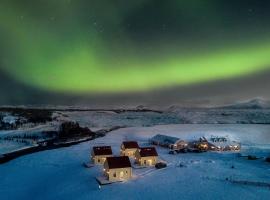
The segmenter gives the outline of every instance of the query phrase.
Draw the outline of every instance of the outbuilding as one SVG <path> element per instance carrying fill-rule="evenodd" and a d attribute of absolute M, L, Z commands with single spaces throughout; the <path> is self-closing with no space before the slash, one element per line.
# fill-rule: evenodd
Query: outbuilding
<path fill-rule="evenodd" d="M 155 145 L 159 145 L 160 146 L 165 147 L 176 150 L 186 149 L 188 146 L 188 142 L 185 141 L 180 139 L 180 138 L 164 135 L 158 134 L 156 135 L 150 139 L 150 142 Z"/>
<path fill-rule="evenodd" d="M 130 161 L 128 156 L 121 156 L 117 157 L 108 157 L 105 162 L 104 165 L 104 173 L 108 180 L 112 182 L 128 180 L 132 178 L 132 170 Z"/>
<path fill-rule="evenodd" d="M 138 143 L 135 141 L 124 141 L 121 145 L 120 155 L 123 156 L 128 156 L 132 158 L 136 157 L 135 156 L 135 153 L 139 147 Z"/>
<path fill-rule="evenodd" d="M 138 149 L 135 154 L 135 162 L 140 165 L 143 166 L 152 166 L 156 164 L 158 160 L 158 154 L 155 148 L 156 147 L 143 147 Z"/>
<path fill-rule="evenodd" d="M 111 157 L 113 156 L 111 146 L 96 146 L 92 148 L 91 156 L 91 160 L 92 160 L 94 164 L 104 164 L 105 161 L 107 157 Z"/>

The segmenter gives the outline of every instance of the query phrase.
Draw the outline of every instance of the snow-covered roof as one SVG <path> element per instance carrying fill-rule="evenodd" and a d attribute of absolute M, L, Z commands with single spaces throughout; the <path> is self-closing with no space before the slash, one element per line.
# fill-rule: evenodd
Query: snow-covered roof
<path fill-rule="evenodd" d="M 156 135 L 155 136 L 151 138 L 151 141 L 163 143 L 170 144 L 175 144 L 178 140 L 179 142 L 180 138 L 170 136 L 158 134 Z"/>

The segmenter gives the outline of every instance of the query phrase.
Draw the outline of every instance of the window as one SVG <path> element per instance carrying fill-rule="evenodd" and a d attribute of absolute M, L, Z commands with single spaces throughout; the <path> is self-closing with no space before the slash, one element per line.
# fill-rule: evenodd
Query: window
<path fill-rule="evenodd" d="M 114 172 L 113 175 L 113 177 L 116 177 L 116 172 Z"/>

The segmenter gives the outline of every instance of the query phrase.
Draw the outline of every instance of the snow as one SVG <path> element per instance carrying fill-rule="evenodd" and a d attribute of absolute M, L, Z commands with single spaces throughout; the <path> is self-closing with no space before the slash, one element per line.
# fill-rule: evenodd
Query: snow
<path fill-rule="evenodd" d="M 33 147 L 34 145 L 32 139 L 28 139 L 30 140 L 24 139 L 24 141 L 28 141 L 28 143 L 19 142 L 22 140 L 22 138 L 18 138 L 19 141 L 16 141 L 16 138 L 12 140 L 8 140 L 5 138 L 10 137 L 14 137 L 19 136 L 21 137 L 25 135 L 28 136 L 38 136 L 38 141 L 43 141 L 44 139 L 42 133 L 42 131 L 54 131 L 58 129 L 58 125 L 54 123 L 48 123 L 46 124 L 38 125 L 34 127 L 22 127 L 18 129 L 14 130 L 10 130 L 0 131 L 0 154 L 9 153 L 15 151 L 21 150 L 22 148 L 26 148 Z"/>
<path fill-rule="evenodd" d="M 263 149 L 267 151 L 267 146 L 270 142 L 269 125 L 162 125 L 151 127 L 133 127 L 120 129 L 109 133 L 105 137 L 79 144 L 74 146 L 31 154 L 19 158 L 0 166 L 0 188 L 1 200 L 26 199 L 32 198 L 39 199 L 57 199 L 61 200 L 72 199 L 118 199 L 200 199 L 204 200 L 213 199 L 254 199 L 263 200 L 269 199 L 270 193 L 270 188 L 234 184 L 224 179 L 228 178 L 236 180 L 270 182 L 270 164 L 260 160 L 250 161 L 245 158 L 237 157 L 237 154 L 233 153 L 210 152 L 197 154 L 191 153 L 172 155 L 168 154 L 168 149 L 157 147 L 159 158 L 167 161 L 169 167 L 159 170 L 152 168 L 134 169 L 134 178 L 129 181 L 99 187 L 95 177 L 102 175 L 102 167 L 98 166 L 87 168 L 83 167 L 83 163 L 89 161 L 90 149 L 92 146 L 102 144 L 111 145 L 113 150 L 114 154 L 118 155 L 121 142 L 126 139 L 137 140 L 142 147 L 148 145 L 148 139 L 157 134 L 164 134 L 182 138 L 191 139 L 195 137 L 211 135 L 229 135 L 242 141 L 247 145 L 254 145 L 260 152 L 260 145 L 263 145 Z M 230 167 L 234 165 L 234 170 Z"/>
<path fill-rule="evenodd" d="M 67 120 L 79 122 L 81 126 L 88 126 L 92 131 L 92 128 L 109 128 L 117 126 L 125 127 L 136 126 L 149 126 L 161 124 L 171 124 L 182 123 L 181 119 L 177 118 L 175 113 L 165 113 L 165 114 L 153 112 L 134 112 L 130 111 L 126 112 L 118 113 L 110 111 L 78 111 L 68 112 L 61 112 L 53 115 L 59 120 Z"/>
<path fill-rule="evenodd" d="M 63 111 L 56 112 L 52 115 L 59 121 L 74 121 L 79 122 L 80 125 L 89 127 L 91 129 L 105 128 L 109 128 L 117 126 L 126 127 L 152 126 L 154 125 L 177 124 L 270 124 L 270 109 L 236 109 L 214 108 L 210 109 L 198 108 L 189 109 L 177 108 L 172 108 L 160 113 L 155 112 L 151 111 L 147 112 L 140 112 L 130 111 L 117 113 L 112 111 L 71 111 L 73 112 Z"/>
<path fill-rule="evenodd" d="M 7 116 L 4 116 L 2 121 L 5 123 L 14 124 L 15 124 L 18 119 L 18 117 L 10 115 L 5 115 Z"/>
<path fill-rule="evenodd" d="M 268 101 L 262 98 L 254 98 L 256 99 L 247 100 L 249 101 L 239 102 L 235 103 L 235 104 L 223 107 L 224 108 L 241 109 L 270 109 L 270 101 Z"/>
<path fill-rule="evenodd" d="M 29 145 L 27 144 L 14 141 L 4 140 L 0 140 L 0 154 L 10 153 L 11 152 L 17 150 L 23 149 L 28 147 L 32 147 L 32 145 Z"/>

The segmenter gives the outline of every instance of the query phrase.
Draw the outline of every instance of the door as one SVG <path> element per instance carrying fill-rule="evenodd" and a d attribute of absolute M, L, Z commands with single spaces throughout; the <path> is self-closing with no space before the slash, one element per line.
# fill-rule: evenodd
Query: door
<path fill-rule="evenodd" d="M 122 171 L 121 170 L 119 175 L 120 179 L 123 179 L 124 177 L 124 172 Z"/>
<path fill-rule="evenodd" d="M 148 165 L 151 166 L 152 164 L 152 160 L 148 160 Z"/>

